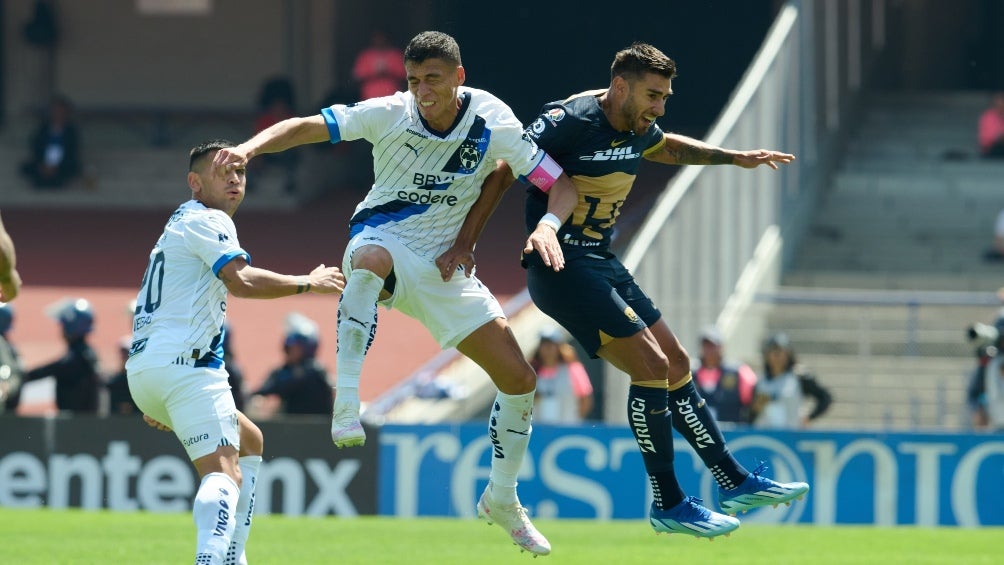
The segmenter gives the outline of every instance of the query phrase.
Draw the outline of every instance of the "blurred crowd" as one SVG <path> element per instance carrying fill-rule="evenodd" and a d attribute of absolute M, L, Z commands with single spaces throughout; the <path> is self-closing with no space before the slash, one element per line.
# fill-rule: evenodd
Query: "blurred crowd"
<path fill-rule="evenodd" d="M 89 301 L 83 298 L 68 298 L 50 305 L 46 312 L 60 328 L 64 350 L 58 357 L 35 367 L 25 367 L 19 357 L 16 343 L 11 342 L 10 333 L 17 321 L 16 306 L 0 302 L 0 413 L 18 413 L 19 406 L 40 401 L 31 394 L 23 395 L 33 382 L 52 379 L 55 407 L 60 413 L 91 414 L 106 416 L 142 416 L 130 395 L 125 368 L 132 342 L 130 335 L 121 336 L 116 345 L 119 355 L 115 371 L 103 370 L 97 354 L 89 340 L 94 327 L 95 313 Z M 232 349 L 232 328 L 226 326 L 221 346 L 232 392 L 237 408 L 257 418 L 266 419 L 291 414 L 313 414 L 330 415 L 333 401 L 333 389 L 326 369 L 316 358 L 320 341 L 318 324 L 305 316 L 293 311 L 286 318 L 277 362 L 260 388 L 248 390 L 241 366 Z M 136 304 L 126 305 L 130 316 Z"/>

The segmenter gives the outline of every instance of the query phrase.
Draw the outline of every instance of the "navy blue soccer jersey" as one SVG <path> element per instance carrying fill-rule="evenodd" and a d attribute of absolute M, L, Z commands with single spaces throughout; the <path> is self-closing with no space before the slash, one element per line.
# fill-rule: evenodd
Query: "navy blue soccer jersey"
<path fill-rule="evenodd" d="M 565 100 L 545 104 L 540 116 L 526 128 L 526 133 L 564 169 L 578 189 L 579 200 L 571 216 L 557 233 L 566 255 L 579 250 L 587 252 L 608 247 L 617 216 L 633 185 L 640 161 L 644 156 L 660 149 L 664 142 L 664 133 L 655 123 L 642 135 L 614 130 L 599 104 L 599 98 L 606 89 L 578 93 Z M 547 194 L 533 186 L 528 189 L 525 211 L 528 232 L 532 231 L 547 209 Z"/>

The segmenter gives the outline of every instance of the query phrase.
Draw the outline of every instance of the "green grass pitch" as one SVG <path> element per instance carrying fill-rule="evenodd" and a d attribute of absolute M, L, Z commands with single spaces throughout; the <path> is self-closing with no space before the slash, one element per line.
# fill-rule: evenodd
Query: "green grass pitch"
<path fill-rule="evenodd" d="M 288 518 L 280 516 L 257 516 L 248 549 L 249 562 L 255 565 L 320 563 L 438 565 L 491 563 L 588 564 L 671 563 L 758 564 L 884 564 L 1001 563 L 1003 529 L 913 528 L 780 526 L 744 525 L 729 537 L 711 542 L 678 535 L 655 535 L 644 521 L 537 520 L 537 527 L 552 541 L 552 555 L 532 561 L 530 554 L 521 554 L 500 528 L 469 519 L 404 519 L 377 517 L 345 518 Z M 188 514 L 113 513 L 72 510 L 23 510 L 0 508 L 0 563 L 26 565 L 113 563 L 164 564 L 192 563 L 194 555 L 194 527 Z"/>

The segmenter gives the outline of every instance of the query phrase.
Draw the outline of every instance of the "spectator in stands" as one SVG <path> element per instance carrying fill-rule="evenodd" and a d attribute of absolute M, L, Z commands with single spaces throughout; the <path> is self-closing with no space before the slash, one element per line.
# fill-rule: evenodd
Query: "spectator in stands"
<path fill-rule="evenodd" d="M 1 218 L 0 221 L 0 302 L 9 302 L 14 300 L 19 293 L 21 285 L 21 279 L 16 267 L 16 254 L 14 245 L 12 240 L 5 228 Z"/>
<path fill-rule="evenodd" d="M 752 411 L 754 391 L 758 378 L 749 365 L 725 362 L 723 358 L 723 340 L 720 331 L 715 326 L 708 326 L 700 333 L 701 354 L 691 371 L 700 393 L 707 403 L 717 421 L 744 424 L 752 423 Z"/>
<path fill-rule="evenodd" d="M 550 328 L 540 333 L 538 345 L 530 359 L 530 363 L 538 375 L 537 388 L 533 414 L 534 422 L 545 423 L 577 424 L 587 417 L 593 407 L 593 391 L 589 376 L 572 346 L 568 343 L 563 331 L 557 328 Z"/>
<path fill-rule="evenodd" d="M 123 415 L 142 416 L 141 412 L 136 405 L 129 390 L 125 367 L 132 340 L 131 336 L 127 335 L 120 338 L 118 346 L 121 364 L 120 369 L 109 378 L 105 386 L 108 393 L 109 405 L 109 415 Z"/>
<path fill-rule="evenodd" d="M 77 177 L 82 169 L 80 152 L 81 148 L 79 128 L 73 120 L 71 103 L 67 98 L 59 96 L 50 103 L 48 112 L 31 138 L 29 145 L 30 157 L 21 167 L 22 172 L 36 188 L 61 188 Z"/>
<path fill-rule="evenodd" d="M 997 91 L 992 94 L 991 105 L 980 116 L 978 124 L 978 139 L 982 156 L 986 158 L 1004 158 L 1004 91 Z"/>
<path fill-rule="evenodd" d="M 970 338 L 977 346 L 976 354 L 978 362 L 970 377 L 967 389 L 967 399 L 974 429 L 1004 430 L 1004 352 L 1004 308 L 998 312 L 993 326 L 978 324 L 968 331 Z"/>
<path fill-rule="evenodd" d="M 269 79 L 262 85 L 258 100 L 258 113 L 255 120 L 254 127 L 256 133 L 295 115 L 295 92 L 292 82 L 287 77 L 277 76 Z M 284 188 L 288 194 L 296 190 L 296 170 L 299 159 L 299 153 L 294 149 L 285 152 L 263 155 L 261 161 L 255 166 L 276 167 L 284 174 Z"/>
<path fill-rule="evenodd" d="M 8 333 L 12 326 L 13 320 L 13 310 L 9 305 L 0 301 L 0 414 L 8 410 L 13 411 L 16 407 L 18 391 L 23 374 L 23 369 L 16 350 L 9 340 Z"/>
<path fill-rule="evenodd" d="M 994 232 L 993 247 L 986 250 L 983 256 L 985 260 L 991 261 L 995 261 L 1004 259 L 1004 209 L 998 215 L 995 221 Z"/>
<path fill-rule="evenodd" d="M 262 387 L 252 394 L 256 396 L 277 395 L 281 400 L 283 414 L 312 414 L 331 415 L 333 405 L 333 390 L 324 367 L 316 359 L 318 344 L 318 326 L 313 321 L 297 313 L 291 313 L 286 320 L 286 332 L 283 343 L 284 361 L 281 366 L 273 370 Z"/>
<path fill-rule="evenodd" d="M 788 336 L 784 333 L 777 333 L 767 339 L 763 348 L 764 372 L 757 381 L 754 393 L 753 412 L 755 416 L 754 424 L 758 427 L 779 429 L 784 428 L 801 428 L 825 413 L 832 402 L 832 396 L 804 367 L 798 364 L 795 353 Z M 814 404 L 811 411 L 806 412 L 802 406 L 805 398 L 811 398 Z"/>
<path fill-rule="evenodd" d="M 353 77 L 359 85 L 359 101 L 367 99 L 391 95 L 398 91 L 403 90 L 406 76 L 403 54 L 401 50 L 391 45 L 386 36 L 382 31 L 377 30 L 372 33 L 370 45 L 359 53 L 355 60 L 353 68 Z"/>
<path fill-rule="evenodd" d="M 59 410 L 77 413 L 96 414 L 98 406 L 98 395 L 101 382 L 97 355 L 87 342 L 87 337 L 93 327 L 94 318 L 91 306 L 87 300 L 81 298 L 64 300 L 53 305 L 50 309 L 50 314 L 59 322 L 68 351 L 57 360 L 26 372 L 22 384 L 47 377 L 54 377 L 56 382 L 56 404 Z"/>

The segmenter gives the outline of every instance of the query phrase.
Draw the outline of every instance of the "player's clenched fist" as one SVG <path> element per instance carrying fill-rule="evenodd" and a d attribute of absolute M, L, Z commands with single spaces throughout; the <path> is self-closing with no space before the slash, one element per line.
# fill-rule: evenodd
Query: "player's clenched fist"
<path fill-rule="evenodd" d="M 309 277 L 310 291 L 319 294 L 331 294 L 336 293 L 340 294 L 344 290 L 346 279 L 338 267 L 326 267 L 323 263 L 311 271 Z"/>

